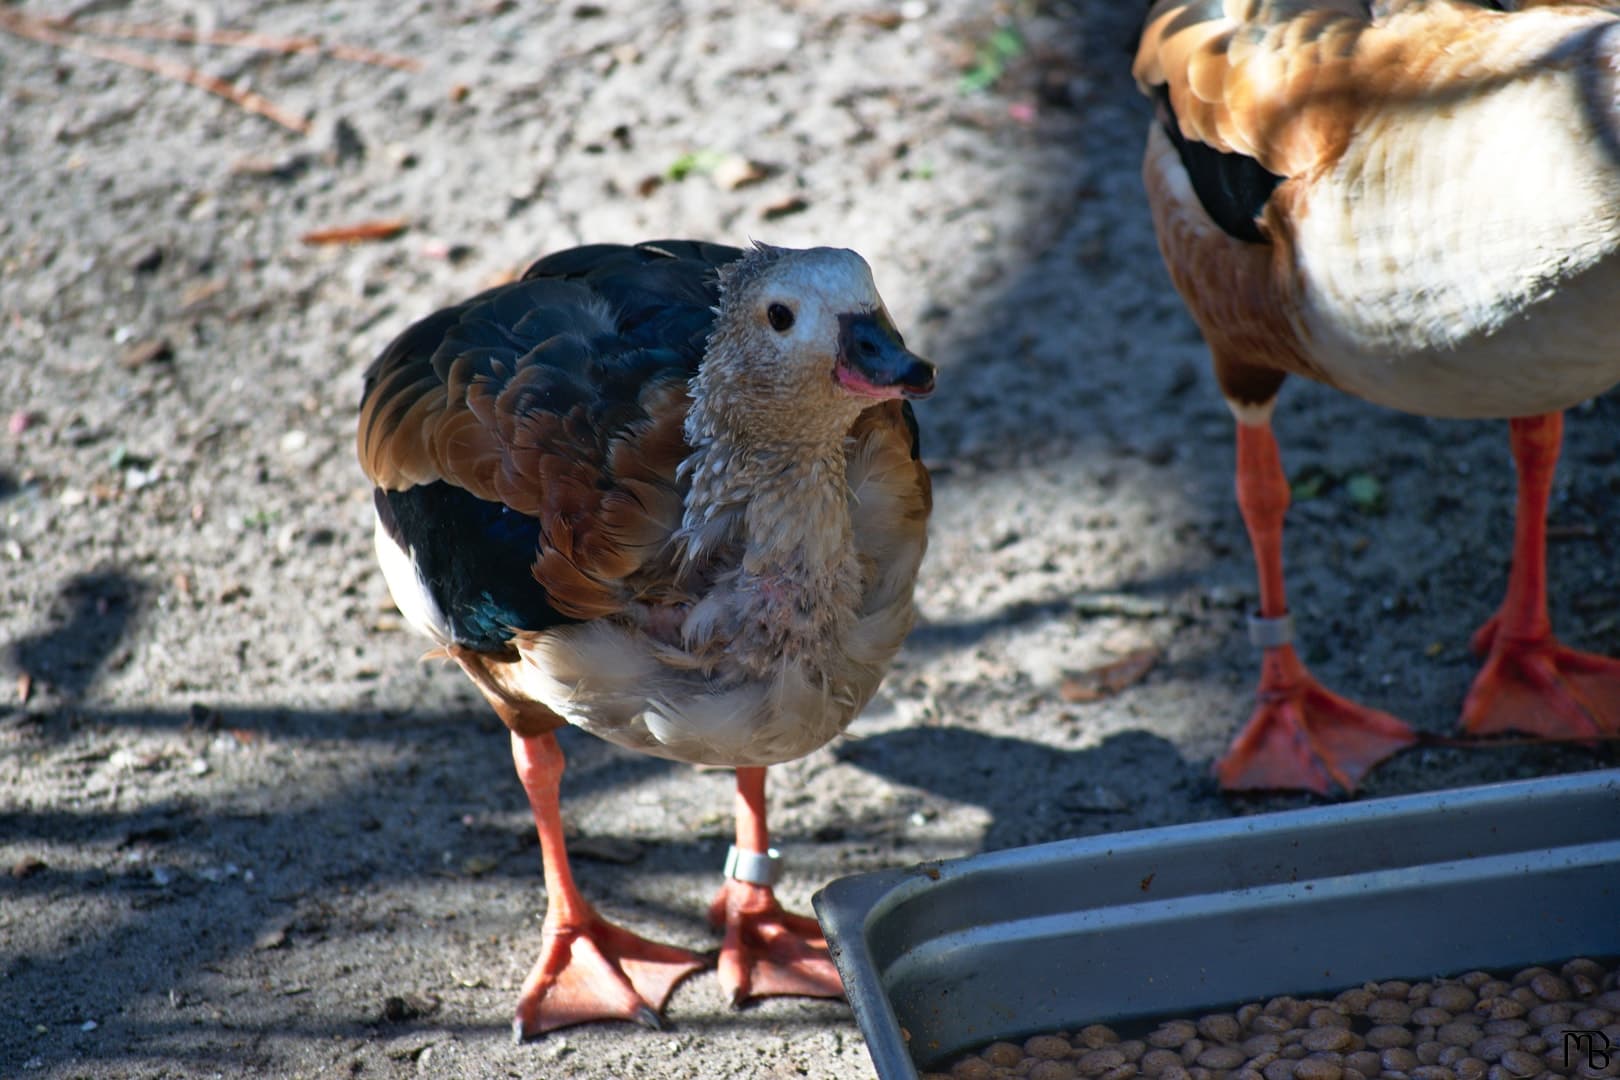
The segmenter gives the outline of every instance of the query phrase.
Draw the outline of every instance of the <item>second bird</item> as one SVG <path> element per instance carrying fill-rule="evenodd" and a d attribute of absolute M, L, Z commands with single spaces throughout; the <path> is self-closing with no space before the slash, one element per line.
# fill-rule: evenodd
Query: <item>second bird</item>
<path fill-rule="evenodd" d="M 1237 421 L 1237 489 L 1260 575 L 1260 613 L 1250 627 L 1264 654 L 1257 710 L 1217 769 L 1227 788 L 1351 789 L 1375 762 L 1414 741 L 1404 722 L 1324 690 L 1294 650 L 1283 585 L 1281 528 L 1290 493 L 1269 422 L 1278 390 L 1288 374 L 1307 376 L 1378 404 L 1430 417 L 1509 418 L 1519 486 L 1515 543 L 1506 599 L 1473 640 L 1487 659 L 1462 709 L 1465 730 L 1576 738 L 1620 731 L 1620 662 L 1567 648 L 1552 635 L 1545 592 L 1545 513 L 1561 440 L 1562 410 L 1613 387 L 1620 378 L 1620 20 L 1604 9 L 1571 4 L 1477 3 L 1466 0 L 1160 0 L 1149 14 L 1135 62 L 1135 78 L 1159 105 L 1144 161 L 1144 177 L 1165 263 L 1212 351 L 1217 381 Z"/>

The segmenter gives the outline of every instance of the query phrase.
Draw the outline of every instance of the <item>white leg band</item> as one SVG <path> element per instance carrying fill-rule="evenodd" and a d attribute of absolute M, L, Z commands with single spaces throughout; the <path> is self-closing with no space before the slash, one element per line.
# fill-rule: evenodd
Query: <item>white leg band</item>
<path fill-rule="evenodd" d="M 763 853 L 742 850 L 733 844 L 728 850 L 724 867 L 724 876 L 748 883 L 765 886 L 774 886 L 780 878 L 782 855 L 774 847 Z"/>
<path fill-rule="evenodd" d="M 1294 639 L 1292 614 L 1286 614 L 1279 617 L 1265 617 L 1251 614 L 1248 618 L 1248 636 L 1253 645 L 1260 648 L 1270 648 L 1291 644 Z"/>

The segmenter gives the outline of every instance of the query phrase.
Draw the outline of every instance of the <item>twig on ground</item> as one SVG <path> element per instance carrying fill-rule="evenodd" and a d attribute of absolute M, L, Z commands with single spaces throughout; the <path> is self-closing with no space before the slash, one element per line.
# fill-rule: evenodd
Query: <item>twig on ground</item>
<path fill-rule="evenodd" d="M 300 238 L 303 243 L 309 245 L 320 245 L 384 240 L 393 238 L 409 227 L 405 219 L 383 219 L 320 229 L 307 232 Z"/>
<path fill-rule="evenodd" d="M 33 16 L 14 11 L 0 10 L 0 31 L 172 79 L 222 97 L 241 108 L 301 134 L 309 131 L 309 123 L 255 91 L 240 89 L 229 82 L 190 65 L 120 45 L 89 40 L 84 35 L 131 38 L 238 47 L 285 54 L 320 52 L 336 59 L 411 72 L 420 70 L 420 61 L 358 46 L 324 42 L 314 37 L 279 38 L 254 32 L 225 29 L 211 30 L 87 19 Z"/>
<path fill-rule="evenodd" d="M 188 65 L 121 46 L 80 39 L 56 29 L 52 23 L 16 12 L 0 11 L 0 29 L 22 37 L 112 62 L 118 63 L 182 82 L 222 97 L 246 111 L 259 115 L 298 133 L 308 133 L 309 124 L 256 92 L 239 89 L 222 79 Z"/>
<path fill-rule="evenodd" d="M 410 72 L 420 71 L 421 62 L 413 58 L 341 43 L 327 43 L 316 37 L 277 37 L 252 31 L 225 29 L 206 30 L 96 19 L 40 19 L 63 31 L 110 37 L 134 38 L 252 49 L 285 54 L 322 52 L 336 59 Z"/>

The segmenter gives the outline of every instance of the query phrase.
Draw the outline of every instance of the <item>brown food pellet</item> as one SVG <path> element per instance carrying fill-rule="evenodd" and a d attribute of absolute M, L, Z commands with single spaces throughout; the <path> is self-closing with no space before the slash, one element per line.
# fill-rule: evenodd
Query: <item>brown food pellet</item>
<path fill-rule="evenodd" d="M 1009 1068 L 1016 1066 L 1025 1056 L 1022 1048 L 1015 1044 L 1004 1041 L 998 1041 L 985 1048 L 980 1054 L 985 1060 L 993 1065 Z"/>
<path fill-rule="evenodd" d="M 1276 1052 L 1266 1052 L 1254 1056 L 1248 1060 L 1245 1067 L 1251 1070 L 1258 1071 L 1263 1070 L 1265 1066 L 1278 1059 L 1281 1055 Z"/>
<path fill-rule="evenodd" d="M 1456 1064 L 1468 1056 L 1466 1046 L 1452 1045 L 1444 1045 L 1437 1063 L 1449 1067 L 1455 1068 Z"/>
<path fill-rule="evenodd" d="M 1456 981 L 1471 989 L 1476 989 L 1484 984 L 1492 981 L 1492 976 L 1482 971 L 1474 970 L 1457 977 Z"/>
<path fill-rule="evenodd" d="M 1443 1066 L 1433 1065 L 1420 1065 L 1411 1070 L 1410 1077 L 1414 1080 L 1455 1080 L 1455 1075 L 1452 1070 Z"/>
<path fill-rule="evenodd" d="M 1237 1068 L 1245 1062 L 1245 1056 L 1241 1050 L 1233 1046 L 1213 1045 L 1205 1048 L 1195 1059 L 1198 1065 L 1215 1070 L 1229 1070 Z"/>
<path fill-rule="evenodd" d="M 1457 1060 L 1452 1066 L 1459 1080 L 1478 1080 L 1486 1074 L 1489 1067 L 1487 1063 L 1477 1058 L 1465 1056 Z"/>
<path fill-rule="evenodd" d="M 1290 1059 L 1279 1058 L 1266 1065 L 1262 1072 L 1266 1080 L 1293 1080 L 1296 1063 Z"/>
<path fill-rule="evenodd" d="M 1391 998 L 1404 1001 L 1411 990 L 1411 984 L 1401 980 L 1390 980 L 1382 983 L 1378 990 L 1379 995 L 1385 998 Z"/>
<path fill-rule="evenodd" d="M 1496 1062 L 1506 1052 L 1517 1048 L 1517 1039 L 1501 1035 L 1487 1035 L 1475 1041 L 1469 1048 L 1470 1055 L 1488 1062 Z"/>
<path fill-rule="evenodd" d="M 1432 1039 L 1425 1041 L 1419 1041 L 1414 1051 L 1420 1062 L 1425 1065 L 1435 1065 L 1439 1063 L 1442 1053 L 1445 1048 L 1444 1044 Z"/>
<path fill-rule="evenodd" d="M 1306 1032 L 1300 1041 L 1307 1050 L 1312 1052 L 1327 1051 L 1343 1052 L 1351 1048 L 1355 1038 L 1347 1028 L 1337 1027 L 1318 1027 Z"/>
<path fill-rule="evenodd" d="M 1507 996 L 1520 1003 L 1527 1010 L 1540 1004 L 1544 1001 L 1528 986 L 1520 986 L 1514 988 Z"/>
<path fill-rule="evenodd" d="M 1477 988 L 1478 997 L 1483 1001 L 1507 995 L 1512 988 L 1510 983 L 1500 979 L 1491 978 Z"/>
<path fill-rule="evenodd" d="M 1335 1003 L 1347 1009 L 1350 1014 L 1356 1015 L 1363 1014 L 1368 1004 L 1376 997 L 1372 992 L 1364 988 L 1352 988 L 1341 993 L 1334 999 Z"/>
<path fill-rule="evenodd" d="M 1236 1015 L 1240 1026 L 1246 1028 L 1252 1023 L 1253 1019 L 1261 1013 L 1262 1009 L 1258 1003 L 1250 1003 L 1238 1008 Z"/>
<path fill-rule="evenodd" d="M 1515 998 L 1504 996 L 1482 1001 L 1475 1006 L 1475 1012 L 1494 1020 L 1514 1019 L 1523 1017 L 1528 1010 L 1525 1004 Z"/>
<path fill-rule="evenodd" d="M 1366 1076 L 1376 1076 L 1381 1070 L 1381 1057 L 1376 1051 L 1362 1050 L 1351 1053 L 1344 1058 L 1347 1069 L 1352 1069 Z"/>
<path fill-rule="evenodd" d="M 1268 1014 L 1262 1014 L 1255 1017 L 1250 1024 L 1251 1029 L 1260 1033 L 1279 1033 L 1289 1030 L 1293 1025 L 1284 1017 Z"/>
<path fill-rule="evenodd" d="M 1501 1065 L 1513 1076 L 1523 1078 L 1533 1077 L 1542 1071 L 1543 1062 L 1536 1054 L 1520 1049 L 1514 1049 L 1504 1053 L 1500 1060 Z"/>
<path fill-rule="evenodd" d="M 1589 1029 L 1600 1029 L 1611 1023 L 1614 1019 L 1614 1015 L 1607 1009 L 1593 1007 L 1582 1009 L 1567 1018 L 1576 1028 Z"/>
<path fill-rule="evenodd" d="M 1573 978 L 1578 975 L 1594 981 L 1601 981 L 1606 973 L 1602 964 L 1588 958 L 1574 958 L 1565 963 L 1561 968 L 1560 973 L 1566 978 Z"/>
<path fill-rule="evenodd" d="M 1264 1080 L 1263 1075 L 1259 1070 L 1252 1068 L 1242 1068 L 1231 1074 L 1230 1080 Z"/>
<path fill-rule="evenodd" d="M 1118 1043 L 1120 1038 L 1113 1029 L 1105 1025 L 1096 1024 L 1083 1027 L 1073 1040 L 1078 1044 L 1090 1049 L 1097 1049 Z"/>
<path fill-rule="evenodd" d="M 1135 1063 L 1128 1061 L 1102 1074 L 1097 1080 L 1133 1080 L 1139 1069 Z"/>
<path fill-rule="evenodd" d="M 1281 1049 L 1281 1039 L 1274 1033 L 1261 1033 L 1252 1036 L 1242 1043 L 1242 1048 L 1244 1052 L 1252 1057 L 1265 1053 L 1275 1053 Z"/>
<path fill-rule="evenodd" d="M 1235 1015 L 1222 1013 L 1205 1016 L 1197 1022 L 1197 1032 L 1206 1039 L 1222 1043 L 1236 1043 L 1241 1037 L 1241 1027 Z"/>
<path fill-rule="evenodd" d="M 1056 1035 L 1037 1035 L 1027 1039 L 1022 1048 L 1027 1056 L 1045 1060 L 1060 1060 L 1068 1057 L 1072 1049 L 1067 1039 Z"/>
<path fill-rule="evenodd" d="M 1180 1055 L 1171 1050 L 1160 1048 L 1145 1051 L 1139 1062 L 1139 1067 L 1142 1073 L 1150 1077 L 1158 1077 L 1167 1069 L 1172 1066 L 1179 1068 L 1181 1064 Z"/>
<path fill-rule="evenodd" d="M 1341 1080 L 1368 1080 L 1367 1076 L 1359 1070 L 1346 1066 L 1343 1071 Z"/>
<path fill-rule="evenodd" d="M 1047 1059 L 1037 1062 L 1025 1075 L 1031 1080 L 1075 1080 L 1076 1074 L 1074 1066 L 1071 1062 Z"/>
<path fill-rule="evenodd" d="M 1382 1068 L 1386 1071 L 1399 1071 L 1410 1072 L 1422 1063 L 1414 1052 L 1404 1047 L 1392 1047 L 1382 1051 L 1380 1058 Z"/>
<path fill-rule="evenodd" d="M 1205 1045 L 1203 1041 L 1195 1037 L 1182 1044 L 1179 1050 L 1184 1064 L 1190 1066 L 1202 1052 Z"/>
<path fill-rule="evenodd" d="M 1440 1041 L 1449 1045 L 1469 1046 L 1483 1035 L 1482 1029 L 1469 1021 L 1455 1021 L 1437 1028 L 1436 1036 Z"/>
<path fill-rule="evenodd" d="M 1439 985 L 1431 992 L 1429 1000 L 1430 1005 L 1441 1008 L 1456 1014 L 1470 1011 L 1478 998 L 1472 990 L 1459 982 L 1447 982 Z"/>
<path fill-rule="evenodd" d="M 1308 1016 L 1307 1021 L 1308 1026 L 1313 1029 L 1330 1028 L 1348 1029 L 1351 1025 L 1351 1020 L 1349 1016 L 1335 1009 L 1327 1007 L 1319 1007 L 1312 1010 Z"/>
<path fill-rule="evenodd" d="M 1147 1043 L 1139 1039 L 1122 1041 L 1116 1048 L 1124 1055 L 1128 1063 L 1138 1062 L 1148 1050 Z"/>
<path fill-rule="evenodd" d="M 1085 1076 L 1096 1076 L 1123 1065 L 1126 1059 L 1118 1049 L 1109 1048 L 1088 1051 L 1081 1055 L 1076 1063 L 1080 1073 Z"/>
<path fill-rule="evenodd" d="M 1522 969 L 1515 973 L 1509 980 L 1512 986 L 1528 985 L 1535 977 L 1551 973 L 1549 968 L 1539 965 L 1534 965 Z"/>
<path fill-rule="evenodd" d="M 1448 1010 L 1434 1005 L 1428 1005 L 1412 1010 L 1408 1022 L 1423 1026 L 1430 1026 L 1437 1027 L 1449 1022 L 1454 1019 L 1454 1015 Z"/>
<path fill-rule="evenodd" d="M 1151 1046 L 1169 1049 L 1178 1048 L 1197 1035 L 1196 1025 L 1186 1020 L 1174 1020 L 1163 1024 L 1145 1038 Z"/>
<path fill-rule="evenodd" d="M 952 1068 L 951 1075 L 954 1080 L 991 1080 L 993 1069 L 990 1063 L 979 1057 L 975 1056 L 958 1061 Z"/>
<path fill-rule="evenodd" d="M 1366 1044 L 1370 1047 L 1381 1050 L 1393 1047 L 1406 1046 L 1413 1042 L 1413 1034 L 1406 1027 L 1390 1024 L 1382 1024 L 1369 1029 L 1365 1035 Z"/>
<path fill-rule="evenodd" d="M 1383 1025 L 1394 1025 L 1405 1024 L 1411 1016 L 1411 1007 L 1403 1000 L 1393 1000 L 1386 997 L 1369 1003 L 1366 1014 L 1373 1023 Z"/>
<path fill-rule="evenodd" d="M 1160 1080 L 1189 1080 L 1189 1072 L 1180 1064 L 1179 1057 L 1176 1063 L 1164 1069 L 1160 1076 Z"/>
<path fill-rule="evenodd" d="M 1526 1018 L 1531 1025 L 1541 1027 L 1570 1020 L 1574 1011 L 1574 1006 L 1566 1002 L 1548 1002 L 1531 1009 Z"/>
<path fill-rule="evenodd" d="M 1324 1057 L 1310 1056 L 1295 1063 L 1294 1074 L 1295 1080 L 1341 1080 L 1343 1069 L 1340 1063 Z"/>
<path fill-rule="evenodd" d="M 1481 1026 L 1487 1036 L 1496 1035 L 1507 1036 L 1518 1038 L 1525 1036 L 1532 1030 L 1530 1024 L 1522 1019 L 1489 1020 Z"/>
<path fill-rule="evenodd" d="M 1194 1065 L 1187 1068 L 1187 1073 L 1191 1080 L 1213 1080 L 1214 1075 L 1212 1071 L 1201 1066 Z"/>

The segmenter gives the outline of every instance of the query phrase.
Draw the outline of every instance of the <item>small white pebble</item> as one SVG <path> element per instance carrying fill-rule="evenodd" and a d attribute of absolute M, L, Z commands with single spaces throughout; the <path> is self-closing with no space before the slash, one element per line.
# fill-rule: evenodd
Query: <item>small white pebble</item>
<path fill-rule="evenodd" d="M 81 1030 L 87 1032 L 95 1030 L 98 1026 L 98 1023 L 94 1020 L 86 1020 L 81 1025 Z"/>

